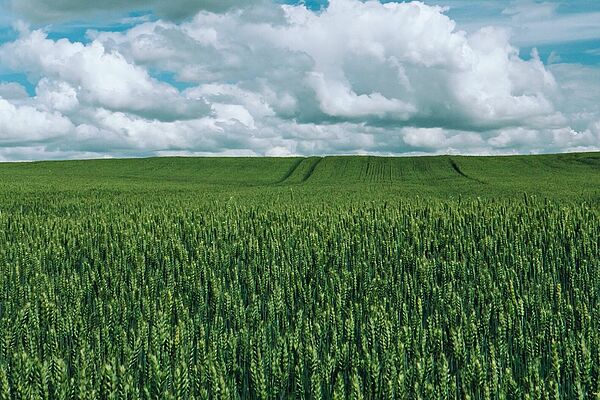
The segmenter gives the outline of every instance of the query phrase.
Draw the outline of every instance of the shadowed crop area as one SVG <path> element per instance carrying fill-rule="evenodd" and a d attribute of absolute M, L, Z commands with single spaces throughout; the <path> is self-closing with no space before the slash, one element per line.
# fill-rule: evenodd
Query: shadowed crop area
<path fill-rule="evenodd" d="M 596 398 L 600 387 L 600 153 L 531 156 L 386 158 L 370 157 L 250 158 L 176 158 L 43 162 L 0 165 L 0 399 L 279 399 L 283 398 L 368 399 L 429 399 Z"/>

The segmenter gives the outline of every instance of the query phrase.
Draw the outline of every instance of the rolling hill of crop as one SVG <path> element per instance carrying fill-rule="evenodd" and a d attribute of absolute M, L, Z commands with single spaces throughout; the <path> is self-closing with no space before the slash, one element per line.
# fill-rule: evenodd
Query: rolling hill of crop
<path fill-rule="evenodd" d="M 366 200 L 378 200 L 396 197 L 410 197 L 419 195 L 444 197 L 455 196 L 511 197 L 526 193 L 542 197 L 564 199 L 597 199 L 600 195 L 600 152 L 551 155 L 488 157 L 440 156 L 428 157 L 395 157 L 345 156 L 298 158 L 163 158 L 11 163 L 0 163 L 0 185 L 6 189 L 0 193 L 14 191 L 67 192 L 93 190 L 107 190 L 115 192 L 140 192 L 167 191 L 192 192 L 201 190 L 205 195 L 228 193 L 232 195 L 258 193 L 258 197 L 295 191 L 300 198 L 319 199 L 333 192 L 345 194 Z"/>

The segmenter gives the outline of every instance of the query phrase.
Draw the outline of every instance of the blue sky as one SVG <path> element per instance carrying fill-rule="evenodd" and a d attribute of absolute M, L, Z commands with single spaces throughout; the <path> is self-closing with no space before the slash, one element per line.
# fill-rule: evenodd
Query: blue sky
<path fill-rule="evenodd" d="M 433 0 L 422 3 L 364 2 L 357 0 L 308 0 L 304 2 L 252 0 L 242 3 L 232 0 L 175 0 L 167 6 L 158 0 L 98 1 L 84 0 L 0 0 L 0 114 L 12 120 L 0 121 L 0 159 L 70 158 L 158 154 L 290 155 L 295 154 L 435 154 L 439 153 L 494 154 L 594 150 L 600 148 L 600 65 L 600 1 L 491 0 L 483 2 L 464 0 Z M 413 41 L 404 44 L 401 35 Z"/>
<path fill-rule="evenodd" d="M 499 26 L 511 26 L 515 31 L 515 43 L 521 46 L 522 54 L 529 54 L 532 48 L 536 47 L 545 61 L 552 52 L 561 57 L 563 62 L 597 65 L 600 63 L 600 56 L 589 53 L 600 48 L 600 6 L 600 2 L 585 0 L 532 2 L 530 4 L 552 5 L 556 7 L 552 15 L 548 15 L 546 20 L 538 24 L 538 29 L 556 30 L 552 35 L 542 32 L 537 36 L 541 36 L 543 40 L 530 39 L 528 33 L 533 30 L 527 20 L 513 20 L 513 16 L 503 11 L 512 6 L 510 1 L 486 1 L 487 6 L 473 6 L 473 2 L 463 1 L 436 1 L 431 3 L 450 6 L 448 15 L 457 21 L 459 25 L 471 29 L 487 24 Z M 556 27 L 556 21 L 563 21 L 570 18 L 574 19 L 569 23 Z M 588 18 L 592 18 L 586 25 L 577 23 Z M 586 31 L 592 31 L 590 35 L 586 35 Z M 521 41 L 520 35 L 524 36 Z M 530 2 L 522 2 L 526 4 Z"/>

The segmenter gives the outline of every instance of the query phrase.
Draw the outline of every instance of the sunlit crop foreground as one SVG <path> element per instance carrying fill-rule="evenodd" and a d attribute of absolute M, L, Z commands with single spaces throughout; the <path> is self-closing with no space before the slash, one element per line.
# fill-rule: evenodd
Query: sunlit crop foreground
<path fill-rule="evenodd" d="M 333 157 L 300 159 L 154 159 L 0 164 L 0 399 L 265 399 L 298 398 L 405 399 L 598 398 L 600 384 L 600 154 L 582 154 L 497 158 L 444 157 L 426 158 Z"/>

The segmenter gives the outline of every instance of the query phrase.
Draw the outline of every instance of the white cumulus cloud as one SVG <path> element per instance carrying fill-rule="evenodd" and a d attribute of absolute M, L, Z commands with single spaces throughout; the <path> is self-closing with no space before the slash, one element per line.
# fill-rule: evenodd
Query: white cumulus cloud
<path fill-rule="evenodd" d="M 34 107 L 25 105 L 21 106 L 17 106 L 4 99 L 0 99 L 0 143 L 4 146 L 11 146 L 24 143 L 36 143 L 40 141 L 45 141 L 59 137 L 68 135 L 72 131 L 74 127 L 70 120 L 58 113 L 45 112 Z"/>
<path fill-rule="evenodd" d="M 64 96 L 64 90 L 71 91 L 70 97 L 77 97 L 81 102 L 118 111 L 126 111 L 160 119 L 174 119 L 207 114 L 210 108 L 202 101 L 190 102 L 185 100 L 176 89 L 151 77 L 145 69 L 128 62 L 116 51 L 108 52 L 100 42 L 95 41 L 88 45 L 71 42 L 65 39 L 56 41 L 48 39 L 43 31 L 38 30 L 30 32 L 23 32 L 17 40 L 0 46 L 0 57 L 9 68 L 25 72 L 33 77 L 42 77 L 41 84 L 42 97 L 51 97 L 49 80 L 55 81 L 53 88 L 58 91 L 53 97 Z"/>

